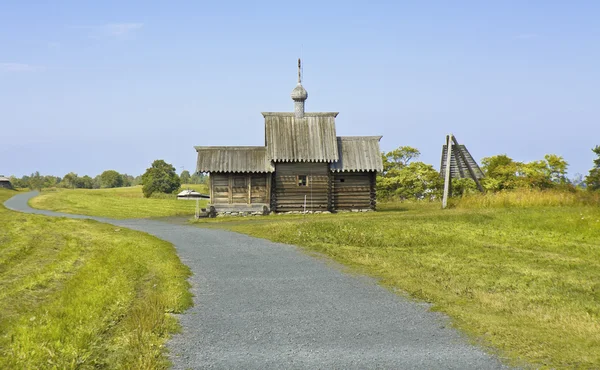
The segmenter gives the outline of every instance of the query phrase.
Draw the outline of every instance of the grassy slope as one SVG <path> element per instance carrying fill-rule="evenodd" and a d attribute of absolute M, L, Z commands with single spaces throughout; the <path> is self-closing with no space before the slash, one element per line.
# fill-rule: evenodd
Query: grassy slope
<path fill-rule="evenodd" d="M 600 362 L 600 209 L 586 206 L 440 210 L 438 204 L 408 205 L 383 204 L 377 213 L 300 216 L 271 216 L 263 218 L 234 219 L 228 218 L 203 221 L 199 226 L 221 227 L 280 242 L 296 244 L 325 254 L 364 273 L 380 277 L 383 284 L 402 289 L 414 297 L 433 303 L 435 309 L 451 315 L 455 324 L 478 340 L 514 360 L 554 367 L 599 368 Z"/>
<path fill-rule="evenodd" d="M 143 197 L 141 186 L 110 189 L 98 189 L 92 190 L 84 189 L 47 191 L 29 201 L 33 208 L 44 209 L 68 213 L 107 217 L 118 219 L 133 218 L 161 217 L 182 215 L 193 216 L 196 208 L 196 202 L 192 200 L 178 200 L 173 196 L 164 199 Z M 205 190 L 202 185 L 183 185 L 186 189 L 190 187 L 201 191 Z M 200 207 L 206 207 L 206 200 L 200 200 Z"/>
<path fill-rule="evenodd" d="M 0 368 L 163 368 L 167 366 L 163 345 L 169 334 L 178 329 L 176 319 L 167 312 L 179 312 L 192 305 L 187 279 L 191 272 L 180 261 L 172 245 L 146 234 L 91 221 L 48 217 L 16 213 L 0 207 Z M 14 191 L 0 190 L 0 203 L 14 195 Z"/>

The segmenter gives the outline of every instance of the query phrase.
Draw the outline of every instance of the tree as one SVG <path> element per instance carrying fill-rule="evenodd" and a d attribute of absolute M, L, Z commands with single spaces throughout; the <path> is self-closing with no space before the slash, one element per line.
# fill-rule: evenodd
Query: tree
<path fill-rule="evenodd" d="M 499 190 L 512 189 L 516 187 L 518 182 L 517 175 L 522 166 L 522 163 L 513 161 L 511 158 L 504 154 L 490 157 L 486 157 L 482 159 L 482 169 L 486 176 L 482 181 L 482 185 L 488 190 L 496 191 Z"/>
<path fill-rule="evenodd" d="M 591 150 L 597 155 L 597 158 L 593 160 L 594 166 L 589 172 L 585 179 L 586 186 L 588 190 L 594 191 L 596 190 L 600 190 L 600 146 L 597 146 Z"/>
<path fill-rule="evenodd" d="M 477 184 L 473 179 L 469 178 L 455 178 L 451 180 L 452 196 L 462 196 L 477 193 L 478 191 Z"/>
<path fill-rule="evenodd" d="M 103 172 L 100 176 L 100 186 L 103 188 L 110 188 L 121 187 L 123 184 L 123 179 L 121 175 L 117 171 L 113 170 L 108 170 Z"/>
<path fill-rule="evenodd" d="M 77 174 L 70 172 L 64 176 L 60 184 L 65 187 L 74 189 L 77 187 L 81 187 L 79 186 L 78 185 L 79 179 Z"/>
<path fill-rule="evenodd" d="M 547 164 L 548 170 L 548 174 L 550 181 L 560 184 L 564 184 L 568 182 L 567 176 L 567 172 L 568 164 L 562 156 L 558 156 L 554 154 L 548 154 L 544 157 Z"/>
<path fill-rule="evenodd" d="M 403 146 L 387 153 L 382 153 L 382 157 L 384 168 L 383 172 L 378 176 L 377 185 L 378 193 L 383 196 L 393 197 L 397 197 L 403 200 L 408 199 L 422 199 L 427 198 L 431 199 L 439 195 L 443 187 L 443 180 L 433 166 L 420 162 L 410 162 L 414 159 L 417 159 L 420 155 L 419 149 L 408 146 Z"/>
<path fill-rule="evenodd" d="M 86 175 L 80 178 L 80 187 L 86 189 L 92 189 L 93 187 L 93 180 L 90 176 Z"/>
<path fill-rule="evenodd" d="M 43 186 L 43 182 L 44 180 L 42 176 L 40 175 L 39 171 L 34 172 L 36 173 L 32 173 L 28 180 L 28 186 L 30 190 L 41 190 Z"/>
<path fill-rule="evenodd" d="M 143 192 L 145 197 L 150 197 L 154 192 L 171 193 L 179 189 L 181 182 L 179 176 L 176 174 L 175 169 L 172 165 L 167 163 L 163 160 L 155 160 L 142 176 Z"/>
<path fill-rule="evenodd" d="M 182 184 L 189 184 L 191 180 L 191 176 L 189 171 L 185 170 L 183 170 L 180 175 L 180 180 Z"/>
<path fill-rule="evenodd" d="M 393 170 L 397 170 L 407 166 L 412 159 L 416 159 L 420 156 L 420 152 L 418 149 L 408 146 L 403 146 L 386 153 L 382 153 L 383 167 L 383 174 L 387 174 L 388 171 Z"/>
<path fill-rule="evenodd" d="M 443 187 L 443 180 L 438 172 L 430 165 L 420 162 L 413 162 L 399 169 L 395 170 L 389 172 L 378 181 L 378 190 L 384 190 L 381 192 L 385 195 L 397 197 L 402 200 L 413 199 L 432 199 L 439 196 Z"/>
<path fill-rule="evenodd" d="M 204 175 L 199 173 L 194 173 L 193 175 L 192 173 L 190 180 L 191 184 L 205 184 L 207 181 L 207 176 Z"/>

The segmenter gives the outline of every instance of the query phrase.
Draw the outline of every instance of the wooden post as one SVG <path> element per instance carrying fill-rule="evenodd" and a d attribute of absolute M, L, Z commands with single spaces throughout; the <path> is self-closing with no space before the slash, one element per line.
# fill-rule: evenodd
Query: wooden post
<path fill-rule="evenodd" d="M 233 194 L 233 175 L 230 173 L 228 177 L 228 188 L 229 192 L 228 195 L 229 199 L 228 200 L 229 204 L 232 204 L 233 198 L 232 200 Z"/>
<path fill-rule="evenodd" d="M 266 176 L 266 202 L 269 208 L 270 210 L 271 208 L 271 188 L 272 174 L 270 173 L 269 172 Z"/>
<path fill-rule="evenodd" d="M 214 185 L 212 173 L 209 173 L 209 189 L 210 203 L 213 204 L 214 204 L 214 192 L 213 187 Z"/>
<path fill-rule="evenodd" d="M 451 176 L 450 172 L 451 170 L 451 164 L 452 142 L 452 134 L 446 136 L 446 142 L 447 151 L 446 162 L 445 175 L 444 190 L 442 202 L 442 207 L 444 210 L 447 206 L 448 197 L 449 197 L 451 189 L 450 190 Z"/>
<path fill-rule="evenodd" d="M 248 186 L 248 204 L 251 204 L 251 182 L 252 178 L 250 172 L 247 176 Z"/>

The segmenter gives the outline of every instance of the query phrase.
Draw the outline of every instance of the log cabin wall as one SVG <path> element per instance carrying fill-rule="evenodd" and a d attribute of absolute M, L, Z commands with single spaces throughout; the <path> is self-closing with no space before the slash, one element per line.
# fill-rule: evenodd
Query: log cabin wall
<path fill-rule="evenodd" d="M 295 163 L 276 163 L 273 185 L 273 194 L 272 209 L 277 212 L 294 211 L 302 211 L 304 207 L 305 195 L 306 197 L 306 211 L 325 211 L 330 210 L 329 193 L 329 181 L 330 173 L 328 163 L 318 162 L 297 162 Z M 299 180 L 302 181 L 302 176 L 306 176 L 306 184 L 299 184 Z"/>
<path fill-rule="evenodd" d="M 336 210 L 365 209 L 375 209 L 375 189 L 374 172 L 338 172 L 333 175 L 332 197 L 333 207 Z"/>
<path fill-rule="evenodd" d="M 233 173 L 213 173 L 210 177 L 210 182 L 211 204 L 268 204 L 270 200 L 270 178 L 271 174 L 255 174 Z"/>

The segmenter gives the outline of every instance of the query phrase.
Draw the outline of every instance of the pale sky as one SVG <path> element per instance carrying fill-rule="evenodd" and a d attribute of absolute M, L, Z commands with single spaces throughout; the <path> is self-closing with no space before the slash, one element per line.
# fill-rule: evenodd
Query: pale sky
<path fill-rule="evenodd" d="M 407 144 L 422 151 L 421 160 L 439 169 L 441 146 L 447 133 L 454 133 L 476 159 L 502 153 L 520 161 L 541 160 L 546 152 L 561 155 L 570 163 L 569 176 L 588 173 L 594 157 L 590 149 L 600 143 L 600 1 L 480 1 L 350 2 L 245 2 L 126 2 L 118 1 L 45 3 L 18 1 L 0 3 L 0 174 L 21 176 L 35 171 L 61 176 L 69 172 L 94 176 L 108 168 L 138 176 L 156 159 L 163 159 L 180 169 L 195 169 L 195 145 L 264 145 L 264 123 L 260 111 L 293 111 L 290 94 L 296 83 L 296 58 L 303 56 L 304 85 L 308 92 L 307 111 L 338 111 L 337 135 L 383 135 L 381 150 L 388 151 Z"/>

